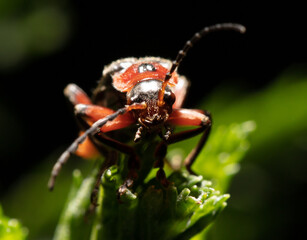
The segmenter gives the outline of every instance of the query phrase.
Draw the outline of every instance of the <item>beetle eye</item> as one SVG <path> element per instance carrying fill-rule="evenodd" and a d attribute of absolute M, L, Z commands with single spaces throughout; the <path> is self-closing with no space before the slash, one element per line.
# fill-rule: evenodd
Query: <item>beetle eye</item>
<path fill-rule="evenodd" d="M 147 63 L 144 63 L 140 64 L 138 68 L 138 72 L 141 73 L 149 71 L 156 71 L 155 67 L 151 64 Z"/>
<path fill-rule="evenodd" d="M 175 101 L 176 98 L 174 93 L 170 91 L 166 91 L 164 95 L 164 101 L 166 104 L 173 105 Z"/>

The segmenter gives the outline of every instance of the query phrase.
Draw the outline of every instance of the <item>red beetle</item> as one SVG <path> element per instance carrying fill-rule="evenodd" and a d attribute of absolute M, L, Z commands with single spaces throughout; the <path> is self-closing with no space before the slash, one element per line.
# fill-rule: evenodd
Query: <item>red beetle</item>
<path fill-rule="evenodd" d="M 168 185 L 163 168 L 163 162 L 168 145 L 194 136 L 198 134 L 203 133 L 198 143 L 185 160 L 184 163 L 188 171 L 192 173 L 191 166 L 208 138 L 212 121 L 210 115 L 204 111 L 181 108 L 189 84 L 186 78 L 177 74 L 177 67 L 192 46 L 201 38 L 208 33 L 220 30 L 234 30 L 244 34 L 246 28 L 240 24 L 224 23 L 206 27 L 198 32 L 186 43 L 173 62 L 162 58 L 153 57 L 135 58 L 126 58 L 115 61 L 104 68 L 102 78 L 94 92 L 91 100 L 76 84 L 69 84 L 65 89 L 64 93 L 75 107 L 75 115 L 82 128 L 81 134 L 60 157 L 53 168 L 48 185 L 49 189 L 53 189 L 55 180 L 62 166 L 68 159 L 71 154 L 76 154 L 85 158 L 91 158 L 99 154 L 108 155 L 108 150 L 102 146 L 108 146 L 130 156 L 128 165 L 129 171 L 127 179 L 119 190 L 119 194 L 132 185 L 137 176 L 137 171 L 140 166 L 140 160 L 133 147 L 124 142 L 119 141 L 111 137 L 110 132 L 135 124 L 139 126 L 134 137 L 135 143 L 141 139 L 144 132 L 157 133 L 161 136 L 162 142 L 157 146 L 155 167 L 158 167 L 157 177 L 164 185 Z M 172 134 L 172 126 L 197 126 L 193 129 Z M 98 179 L 102 176 L 101 170 Z"/>

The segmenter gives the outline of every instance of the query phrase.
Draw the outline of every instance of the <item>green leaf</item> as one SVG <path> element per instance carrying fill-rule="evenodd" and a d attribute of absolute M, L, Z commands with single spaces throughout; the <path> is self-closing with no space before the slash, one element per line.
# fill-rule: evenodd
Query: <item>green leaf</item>
<path fill-rule="evenodd" d="M 210 140 L 205 148 L 200 155 L 198 159 L 193 166 L 193 169 L 198 173 L 202 175 L 207 179 L 210 179 L 214 184 L 215 189 L 225 192 L 228 188 L 231 179 L 240 169 L 240 163 L 250 146 L 249 144 L 248 137 L 251 132 L 255 130 L 256 126 L 255 122 L 251 121 L 248 121 L 241 124 L 232 124 L 228 126 L 218 126 L 210 137 Z"/>
<path fill-rule="evenodd" d="M 3 240 L 23 240 L 27 238 L 28 232 L 27 228 L 23 227 L 20 222 L 16 219 L 11 219 L 5 216 L 4 216 L 1 205 L 0 206 L 0 239 Z"/>
<path fill-rule="evenodd" d="M 81 173 L 75 171 L 73 185 L 56 231 L 55 239 L 89 239 L 93 240 L 104 239 L 145 239 L 149 240 L 154 239 L 168 240 L 177 239 L 190 239 L 208 227 L 226 206 L 226 202 L 231 195 L 222 193 L 227 187 L 232 176 L 237 172 L 239 162 L 249 147 L 247 136 L 255 129 L 255 123 L 250 121 L 240 124 L 233 124 L 229 126 L 220 126 L 214 131 L 207 145 L 198 158 L 195 164 L 194 170 L 202 175 L 194 176 L 184 170 L 174 171 L 169 171 L 168 181 L 171 183 L 165 188 L 153 175 L 156 170 L 151 170 L 154 159 L 155 142 L 151 140 L 152 144 L 138 145 L 137 151 L 141 157 L 143 165 L 140 170 L 138 179 L 132 189 L 127 189 L 119 198 L 118 189 L 123 183 L 127 174 L 127 159 L 120 159 L 118 165 L 111 166 L 102 174 L 100 191 L 98 199 L 98 206 L 90 222 L 85 225 L 84 217 L 90 202 L 90 196 L 98 169 L 93 169 L 92 173 L 82 181 Z"/>
<path fill-rule="evenodd" d="M 90 203 L 90 197 L 93 187 L 95 179 L 96 169 L 94 169 L 92 175 L 84 179 L 82 178 L 80 170 L 75 170 L 73 173 L 73 182 L 68 198 L 66 205 L 62 214 L 58 225 L 56 229 L 54 238 L 55 240 L 76 239 L 86 239 L 89 234 L 91 230 L 91 224 L 85 224 L 86 211 L 89 207 Z"/>

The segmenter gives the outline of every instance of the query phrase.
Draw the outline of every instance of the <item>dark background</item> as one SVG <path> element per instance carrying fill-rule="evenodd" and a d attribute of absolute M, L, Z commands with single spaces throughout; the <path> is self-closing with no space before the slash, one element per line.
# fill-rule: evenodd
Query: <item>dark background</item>
<path fill-rule="evenodd" d="M 279 5 L 271 6 L 261 2 L 229 5 L 219 2 L 212 6 L 205 2 L 200 5 L 191 6 L 185 3 L 168 7 L 164 3 L 152 2 L 145 2 L 134 5 L 117 3 L 113 5 L 86 1 L 47 1 L 46 5 L 37 1 L 21 2 L 9 8 L 7 12 L 2 12 L 1 20 L 3 24 L 9 19 L 15 19 L 22 22 L 24 18 L 34 10 L 49 6 L 60 11 L 64 23 L 59 20 L 59 28 L 65 23 L 62 42 L 49 50 L 38 51 L 34 44 L 20 60 L 0 67 L 0 83 L 1 131 L 1 144 L 0 197 L 4 197 L 8 190 L 35 166 L 61 146 L 67 146 L 76 136 L 77 129 L 71 112 L 62 93 L 65 86 L 72 81 L 89 93 L 94 88 L 104 66 L 114 60 L 125 57 L 157 56 L 174 59 L 178 51 L 191 36 L 205 26 L 221 22 L 237 22 L 246 26 L 247 30 L 246 35 L 230 32 L 219 32 L 206 37 L 191 50 L 180 66 L 179 72 L 189 78 L 192 83 L 186 104 L 189 108 L 224 83 L 245 88 L 246 94 L 260 91 L 276 78 L 286 67 L 305 64 L 307 59 L 306 41 L 306 21 L 303 9 L 299 5 L 283 6 Z M 41 27 L 47 31 L 50 27 L 48 21 Z M 37 40 L 36 44 L 42 44 L 46 39 Z"/>

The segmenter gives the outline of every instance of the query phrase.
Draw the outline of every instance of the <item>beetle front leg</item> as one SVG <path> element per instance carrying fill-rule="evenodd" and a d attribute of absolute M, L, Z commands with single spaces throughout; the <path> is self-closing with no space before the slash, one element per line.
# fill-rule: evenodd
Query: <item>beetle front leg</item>
<path fill-rule="evenodd" d="M 77 104 L 75 107 L 75 114 L 80 126 L 85 130 L 89 128 L 92 124 L 98 120 L 106 117 L 115 112 L 108 108 L 103 107 L 95 105 Z M 79 146 L 76 152 L 77 155 L 86 159 L 95 157 L 98 153 L 96 149 L 100 150 L 102 147 L 96 145 L 94 141 L 93 136 L 88 136 L 86 140 L 81 144 Z M 123 115 L 119 115 L 116 119 L 108 123 L 99 131 L 103 132 L 107 132 L 119 129 L 124 128 L 130 125 L 134 122 L 129 113 Z"/>
<path fill-rule="evenodd" d="M 98 205 L 98 203 L 97 205 L 98 199 L 99 187 L 101 183 L 101 178 L 106 169 L 115 164 L 117 159 L 117 153 L 114 151 L 108 151 L 108 153 L 104 155 L 106 159 L 105 160 L 101 165 L 97 174 L 95 184 L 93 189 L 91 193 L 91 203 L 86 213 L 86 218 L 91 214 L 92 214 Z"/>
<path fill-rule="evenodd" d="M 166 177 L 165 173 L 163 169 L 164 165 L 164 159 L 166 155 L 167 151 L 167 143 L 164 139 L 157 147 L 155 151 L 155 156 L 156 160 L 154 163 L 154 168 L 159 168 L 159 169 L 156 174 L 156 177 L 164 187 L 167 187 L 169 184 L 169 182 Z"/>
<path fill-rule="evenodd" d="M 127 155 L 128 157 L 128 174 L 124 182 L 120 187 L 118 191 L 118 198 L 126 192 L 128 188 L 131 188 L 134 182 L 134 180 L 138 178 L 138 174 L 137 172 L 140 168 L 140 160 L 134 148 L 124 143 L 118 141 L 105 135 L 101 134 L 100 134 L 96 136 L 100 143 L 101 143 L 107 146 L 116 150 L 117 151 Z"/>
<path fill-rule="evenodd" d="M 78 104 L 90 104 L 92 103 L 90 99 L 86 93 L 79 87 L 75 84 L 71 83 L 69 84 L 68 84 L 64 90 L 64 94 L 72 104 L 74 106 Z"/>
<path fill-rule="evenodd" d="M 81 135 L 64 151 L 55 164 L 52 170 L 50 178 L 48 184 L 49 189 L 52 190 L 54 186 L 55 180 L 59 173 L 61 169 L 63 164 L 67 162 L 68 158 L 78 150 L 80 145 L 86 140 L 90 142 L 89 138 L 95 134 L 100 131 L 105 131 L 105 132 L 114 130 L 122 128 L 125 126 L 121 121 L 116 121 L 119 116 L 124 117 L 125 115 L 125 119 L 129 119 L 131 117 L 127 113 L 127 107 L 118 110 L 114 112 L 115 111 L 108 109 L 113 112 L 108 115 L 103 115 L 97 120 L 91 124 L 89 128 L 85 130 L 83 134 Z M 93 105 L 87 105 L 81 104 L 85 106 L 84 110 L 88 109 L 86 106 L 95 106 Z M 108 111 L 102 111 L 104 114 Z M 79 103 L 76 107 L 81 105 Z M 105 108 L 100 110 L 107 110 Z M 127 124 L 128 121 L 124 122 Z"/>
<path fill-rule="evenodd" d="M 91 141 L 95 140 L 97 142 L 101 145 L 107 146 L 112 148 L 119 152 L 123 153 L 128 155 L 128 170 L 129 170 L 127 178 L 119 190 L 119 195 L 121 195 L 125 192 L 127 188 L 131 188 L 134 181 L 137 177 L 137 171 L 140 167 L 140 162 L 139 158 L 136 153 L 134 148 L 130 146 L 107 136 L 103 133 L 114 130 L 126 127 L 130 125 L 135 122 L 130 113 L 126 113 L 126 114 L 118 116 L 115 120 L 107 124 L 102 128 L 100 133 L 88 138 L 83 144 L 86 144 L 92 137 Z M 89 125 L 94 121 L 100 118 L 113 112 L 114 111 L 104 107 L 93 105 L 89 105 L 79 104 L 75 106 L 75 111 L 77 118 Z M 80 145 L 76 153 L 80 156 L 83 156 L 88 153 L 88 149 L 83 149 L 82 145 Z"/>
<path fill-rule="evenodd" d="M 173 125 L 177 126 L 181 125 L 182 126 L 199 126 L 198 128 L 177 133 L 171 135 L 167 141 L 167 145 L 172 144 L 177 142 L 182 141 L 195 136 L 201 133 L 203 133 L 198 143 L 194 149 L 190 152 L 184 162 L 185 168 L 192 174 L 196 174 L 192 171 L 191 167 L 195 160 L 198 155 L 204 146 L 209 136 L 211 130 L 212 120 L 211 116 L 209 112 L 204 112 L 200 110 L 180 109 L 175 109 L 167 122 Z"/>
<path fill-rule="evenodd" d="M 210 125 L 205 125 L 202 127 L 203 131 L 203 134 L 200 139 L 197 145 L 189 154 L 184 161 L 184 164 L 187 170 L 191 173 L 195 175 L 196 175 L 192 169 L 191 168 L 192 165 L 203 148 L 208 138 L 211 131 L 211 118 L 210 120 Z"/>

